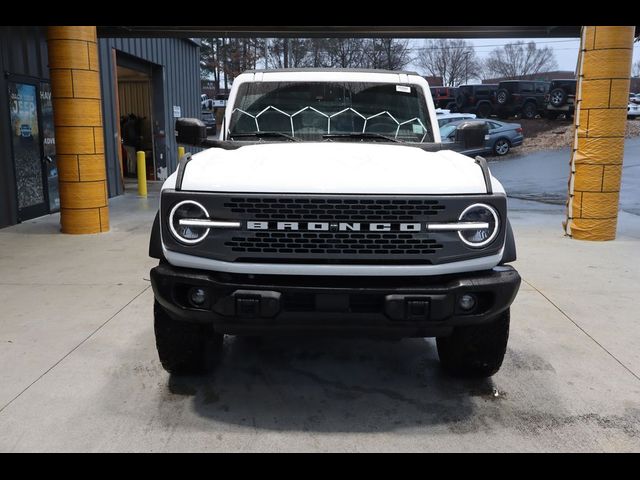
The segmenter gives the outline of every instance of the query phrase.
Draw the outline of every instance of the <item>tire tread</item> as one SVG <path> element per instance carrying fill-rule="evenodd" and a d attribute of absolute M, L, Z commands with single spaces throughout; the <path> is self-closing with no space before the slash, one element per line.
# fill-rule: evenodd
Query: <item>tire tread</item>
<path fill-rule="evenodd" d="M 510 311 L 508 309 L 491 322 L 487 324 L 458 327 L 449 337 L 438 337 L 436 341 L 441 364 L 445 371 L 455 376 L 482 378 L 493 376 L 500 369 L 505 355 L 509 335 Z"/>
<path fill-rule="evenodd" d="M 213 351 L 222 349 L 223 335 L 215 333 L 210 325 L 204 325 L 182 321 L 173 320 L 156 300 L 154 302 L 154 327 L 157 349 L 160 361 L 164 369 L 173 374 L 193 374 L 202 373 L 207 370 L 207 350 L 213 342 Z"/>

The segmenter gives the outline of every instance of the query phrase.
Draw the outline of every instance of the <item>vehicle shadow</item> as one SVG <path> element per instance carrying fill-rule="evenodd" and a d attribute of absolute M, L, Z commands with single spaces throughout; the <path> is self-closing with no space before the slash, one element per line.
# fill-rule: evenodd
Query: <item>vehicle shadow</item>
<path fill-rule="evenodd" d="M 445 375 L 440 368 L 434 341 L 430 339 L 408 339 L 397 341 L 374 339 L 271 337 L 257 339 L 227 336 L 222 357 L 212 373 L 206 376 L 170 376 L 168 388 L 171 395 L 185 395 L 193 398 L 194 411 L 199 415 L 216 421 L 258 429 L 283 431 L 354 432 L 385 431 L 416 426 L 447 424 L 449 431 L 467 432 L 481 427 L 473 420 L 475 397 L 495 398 L 497 390 L 491 380 L 454 379 Z"/>

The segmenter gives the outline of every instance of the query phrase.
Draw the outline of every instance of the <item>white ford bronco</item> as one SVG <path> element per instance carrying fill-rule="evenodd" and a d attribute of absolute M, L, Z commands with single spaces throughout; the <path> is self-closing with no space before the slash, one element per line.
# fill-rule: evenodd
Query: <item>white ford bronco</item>
<path fill-rule="evenodd" d="M 148 252 L 160 262 L 152 271 L 156 342 L 161 363 L 167 371 L 178 374 L 206 370 L 211 352 L 221 351 L 224 335 L 327 334 L 401 337 L 436 337 L 438 355 L 445 370 L 455 375 L 485 377 L 498 372 L 506 350 L 509 328 L 509 310 L 521 283 L 518 273 L 508 263 L 516 259 L 513 235 L 507 217 L 507 199 L 502 185 L 490 174 L 485 159 L 462 154 L 482 144 L 486 131 L 485 123 L 471 120 L 458 127 L 456 142 L 442 144 L 428 83 L 416 73 L 376 70 L 290 69 L 245 72 L 234 80 L 218 140 L 207 140 L 205 125 L 198 119 L 177 119 L 176 128 L 179 143 L 209 148 L 180 158 L 178 169 L 164 183 Z"/>

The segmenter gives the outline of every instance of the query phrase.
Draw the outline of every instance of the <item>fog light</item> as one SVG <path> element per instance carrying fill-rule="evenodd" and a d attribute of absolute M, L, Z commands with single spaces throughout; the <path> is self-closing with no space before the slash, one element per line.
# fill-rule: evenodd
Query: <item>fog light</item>
<path fill-rule="evenodd" d="M 475 296 L 471 294 L 465 294 L 461 296 L 460 296 L 458 300 L 458 304 L 462 310 L 469 311 L 475 308 L 477 302 Z"/>
<path fill-rule="evenodd" d="M 192 287 L 189 291 L 189 300 L 195 307 L 200 307 L 206 303 L 207 297 L 207 292 L 203 288 L 197 287 Z"/>

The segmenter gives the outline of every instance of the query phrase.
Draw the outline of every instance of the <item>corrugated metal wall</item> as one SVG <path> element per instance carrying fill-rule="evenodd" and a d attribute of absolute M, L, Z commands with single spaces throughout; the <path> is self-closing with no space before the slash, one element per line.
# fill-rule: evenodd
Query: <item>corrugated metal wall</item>
<path fill-rule="evenodd" d="M 13 27 L 0 27 L 0 66 L 2 74 L 0 78 L 0 227 L 16 224 L 17 220 L 17 212 L 14 169 L 11 148 L 11 143 L 9 115 L 8 87 L 4 73 L 27 76 L 43 80 L 49 80 L 48 60 L 46 38 L 46 29 L 42 27 L 17 26 Z"/>
<path fill-rule="evenodd" d="M 159 153 L 163 153 L 163 158 L 170 175 L 177 167 L 177 145 L 174 132 L 173 106 L 180 106 L 182 117 L 200 117 L 200 84 L 199 45 L 187 39 L 165 38 L 99 38 L 99 45 L 105 140 L 105 149 L 110 197 L 123 193 L 120 180 L 118 149 L 121 143 L 117 135 L 118 118 L 115 97 L 116 85 L 113 50 L 156 64 L 152 68 L 154 80 L 161 77 L 162 91 L 154 89 L 152 103 L 156 106 L 160 104 L 164 105 L 164 114 L 162 119 L 157 119 L 165 133 L 164 142 L 159 142 L 156 138 L 156 144 L 164 143 L 160 152 L 156 147 L 156 163 L 161 166 L 163 161 L 159 159 Z M 153 81 L 154 86 L 159 83 Z"/>

